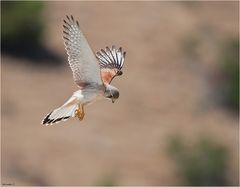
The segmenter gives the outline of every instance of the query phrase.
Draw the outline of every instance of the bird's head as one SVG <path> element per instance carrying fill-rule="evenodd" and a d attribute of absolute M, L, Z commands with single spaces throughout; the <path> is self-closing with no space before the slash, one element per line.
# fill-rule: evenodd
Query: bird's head
<path fill-rule="evenodd" d="M 112 100 L 112 103 L 114 103 L 116 99 L 117 100 L 119 97 L 119 92 L 117 88 L 109 84 L 104 86 L 106 86 L 106 88 L 104 94 L 105 97 Z"/>

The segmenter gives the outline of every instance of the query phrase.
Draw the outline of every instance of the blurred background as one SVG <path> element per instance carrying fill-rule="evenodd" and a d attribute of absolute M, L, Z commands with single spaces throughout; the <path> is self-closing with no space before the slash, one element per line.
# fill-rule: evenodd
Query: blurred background
<path fill-rule="evenodd" d="M 50 186 L 91 185 L 113 186 L 120 185 L 239 185 L 239 126 L 238 122 L 239 106 L 239 2 L 73 2 L 1 2 L 1 89 L 1 138 L 1 162 L 2 184 Z M 66 14 L 74 16 L 79 22 L 81 28 L 94 51 L 112 45 L 121 46 L 127 52 L 123 76 L 114 79 L 113 84 L 120 89 L 120 98 L 114 105 L 109 101 L 100 101 L 86 108 L 86 115 L 83 121 L 73 118 L 63 123 L 46 127 L 39 124 L 44 116 L 53 109 L 63 104 L 77 88 L 72 79 L 72 74 L 68 64 L 62 38 L 62 22 Z"/>

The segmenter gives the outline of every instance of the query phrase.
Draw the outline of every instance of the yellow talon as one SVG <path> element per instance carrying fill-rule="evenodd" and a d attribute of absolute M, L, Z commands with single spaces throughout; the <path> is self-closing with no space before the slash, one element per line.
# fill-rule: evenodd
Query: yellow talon
<path fill-rule="evenodd" d="M 83 106 L 79 104 L 78 107 L 75 112 L 75 117 L 79 117 L 78 118 L 80 121 L 83 120 L 85 114 L 84 111 Z"/>

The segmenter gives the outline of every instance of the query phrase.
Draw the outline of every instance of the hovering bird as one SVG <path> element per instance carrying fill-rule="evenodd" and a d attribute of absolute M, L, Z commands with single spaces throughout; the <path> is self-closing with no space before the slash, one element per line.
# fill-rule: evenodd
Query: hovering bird
<path fill-rule="evenodd" d="M 84 107 L 90 104 L 99 99 L 105 98 L 109 99 L 113 102 L 119 98 L 119 90 L 115 87 L 110 84 L 114 77 L 122 75 L 122 69 L 125 57 L 126 52 L 123 52 L 121 47 L 117 49 L 114 45 L 111 48 L 107 47 L 104 49 L 102 49 L 94 55 L 86 39 L 80 29 L 79 24 L 72 16 L 66 16 L 63 26 L 63 37 L 65 46 L 68 56 L 68 61 L 71 69 L 73 73 L 73 77 L 74 81 L 80 89 L 74 93 L 67 102 L 58 108 L 47 114 L 41 123 L 47 125 L 52 124 L 67 120 L 71 117 L 78 117 L 79 120 L 83 120 L 85 114 L 84 111 Z"/>

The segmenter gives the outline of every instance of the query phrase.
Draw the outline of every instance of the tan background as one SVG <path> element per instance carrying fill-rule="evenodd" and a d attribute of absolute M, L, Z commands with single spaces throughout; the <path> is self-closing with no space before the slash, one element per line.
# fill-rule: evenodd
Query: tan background
<path fill-rule="evenodd" d="M 64 66 L 59 68 L 37 67 L 30 65 L 27 60 L 19 59 L 3 54 L 2 61 L 2 181 L 6 183 L 15 183 L 15 185 L 94 185 L 108 177 L 114 178 L 118 185 L 180 185 L 181 181 L 176 171 L 176 165 L 166 152 L 167 141 L 173 134 L 178 134 L 190 143 L 202 137 L 207 137 L 227 147 L 230 151 L 228 179 L 230 185 L 238 184 L 238 118 L 219 106 L 215 105 L 209 95 L 211 91 L 210 77 L 218 63 L 217 58 L 219 49 L 225 39 L 238 36 L 238 3 L 210 2 L 201 3 L 195 2 L 82 2 L 46 2 L 43 16 L 46 23 L 44 44 L 58 53 L 66 62 Z M 120 88 L 120 99 L 113 104 L 109 101 L 100 101 L 87 108 L 84 121 L 80 122 L 76 119 L 71 119 L 58 125 L 43 127 L 40 123 L 45 114 L 62 104 L 78 88 L 73 84 L 71 71 L 68 67 L 62 39 L 62 20 L 66 14 L 72 14 L 78 21 L 94 52 L 108 45 L 122 46 L 127 52 L 123 76 L 114 80 L 112 84 Z M 182 49 L 184 39 L 193 36 L 197 36 L 201 42 L 198 52 L 200 59 L 189 62 Z"/>

